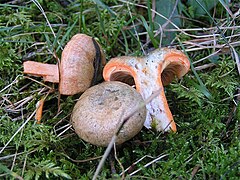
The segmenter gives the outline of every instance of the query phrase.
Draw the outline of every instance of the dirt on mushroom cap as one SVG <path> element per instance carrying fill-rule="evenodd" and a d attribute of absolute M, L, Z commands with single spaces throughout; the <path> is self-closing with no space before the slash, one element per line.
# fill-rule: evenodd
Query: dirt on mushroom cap
<path fill-rule="evenodd" d="M 105 82 L 98 85 L 92 87 L 85 91 L 76 104 L 73 110 L 71 120 L 74 128 L 76 132 L 82 139 L 95 145 L 102 146 L 107 146 L 120 124 L 124 117 L 130 113 L 133 109 L 141 103 L 143 103 L 143 100 L 140 94 L 133 88 L 121 82 L 112 81 L 110 82 Z M 140 131 L 143 126 L 146 116 L 146 108 L 142 108 L 141 111 L 135 113 L 128 121 L 123 127 L 118 136 L 116 144 L 120 144 L 130 139 L 134 136 Z"/>

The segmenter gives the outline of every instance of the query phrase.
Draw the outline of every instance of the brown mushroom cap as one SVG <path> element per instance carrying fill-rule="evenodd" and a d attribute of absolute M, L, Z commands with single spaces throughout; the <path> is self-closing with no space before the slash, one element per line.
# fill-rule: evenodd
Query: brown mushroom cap
<path fill-rule="evenodd" d="M 100 146 L 107 146 L 117 129 L 120 125 L 124 117 L 125 117 L 133 111 L 133 109 L 141 103 L 143 103 L 143 100 L 141 96 L 135 89 L 128 85 L 120 82 L 114 81 L 109 82 L 104 82 L 98 85 L 92 87 L 85 91 L 80 98 L 76 104 L 73 110 L 71 118 L 72 123 L 76 133 L 84 140 L 92 144 Z M 139 111 L 134 114 L 124 125 L 117 138 L 116 143 L 120 144 L 130 139 L 136 135 L 140 131 L 143 126 L 146 116 L 146 108 L 144 107 Z"/>

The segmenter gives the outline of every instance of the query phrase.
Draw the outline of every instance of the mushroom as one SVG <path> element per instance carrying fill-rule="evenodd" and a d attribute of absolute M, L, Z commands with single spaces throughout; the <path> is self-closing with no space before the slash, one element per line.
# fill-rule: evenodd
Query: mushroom
<path fill-rule="evenodd" d="M 99 146 L 107 146 L 110 141 L 112 137 L 120 126 L 123 121 L 123 118 L 134 110 L 140 103 L 144 103 L 143 99 L 139 93 L 135 89 L 128 85 L 124 83 L 116 81 L 112 81 L 110 82 L 104 82 L 100 84 L 93 86 L 84 92 L 80 97 L 78 101 L 75 105 L 71 116 L 71 120 L 73 127 L 80 138 L 92 144 Z M 116 144 L 120 144 L 130 139 L 136 135 L 142 128 L 146 117 L 146 107 L 141 108 L 141 109 L 128 119 L 128 121 L 124 124 L 117 137 Z"/>
<path fill-rule="evenodd" d="M 49 64 L 39 63 L 41 62 L 28 61 L 24 62 L 24 73 L 38 76 L 42 76 L 44 81 L 59 83 L 59 92 L 64 95 L 73 95 L 78 93 L 83 92 L 92 85 L 96 83 L 97 79 L 97 75 L 101 73 L 102 68 L 101 65 L 104 65 L 106 62 L 105 56 L 102 49 L 98 43 L 91 37 L 84 34 L 75 34 L 72 38 L 67 44 L 63 50 L 60 65 Z"/>
<path fill-rule="evenodd" d="M 148 109 L 146 120 L 144 124 L 146 128 L 154 128 L 158 131 L 176 131 L 176 125 L 174 121 L 165 96 L 163 85 L 167 85 L 174 79 L 175 75 L 180 78 L 188 72 L 190 65 L 188 58 L 180 51 L 172 49 L 165 48 L 161 48 L 153 51 L 145 57 L 137 57 L 125 56 L 113 58 L 108 62 L 104 68 L 103 72 L 103 76 L 106 81 L 120 81 L 126 83 L 130 85 L 136 85 L 136 89 L 142 96 L 144 100 L 148 97 L 155 91 L 161 89 L 161 94 L 146 105 L 147 111 Z"/>

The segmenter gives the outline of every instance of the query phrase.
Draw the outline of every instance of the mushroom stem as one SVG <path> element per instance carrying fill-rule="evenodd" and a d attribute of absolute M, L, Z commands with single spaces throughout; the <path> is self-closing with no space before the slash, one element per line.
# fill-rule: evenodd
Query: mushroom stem
<path fill-rule="evenodd" d="M 24 69 L 24 73 L 27 74 L 38 76 L 42 76 L 44 81 L 56 83 L 59 83 L 59 76 L 58 65 L 50 64 L 46 64 L 38 62 L 30 61 L 25 61 L 23 64 Z"/>
<path fill-rule="evenodd" d="M 136 89 L 140 92 L 144 100 L 158 90 L 161 89 L 161 92 L 159 96 L 146 105 L 147 110 L 148 110 L 146 119 L 144 125 L 148 128 L 154 128 L 158 131 L 167 131 L 171 130 L 175 132 L 176 130 L 176 125 L 173 119 L 173 117 L 168 105 L 163 86 L 169 84 L 176 75 L 180 78 L 182 76 L 189 70 L 190 65 L 187 57 L 180 51 L 175 50 L 171 49 L 164 48 L 162 49 L 158 49 L 146 56 L 141 58 L 137 57 L 124 56 L 111 59 L 104 68 L 103 76 L 106 81 L 121 81 L 126 83 L 130 85 L 136 85 Z"/>

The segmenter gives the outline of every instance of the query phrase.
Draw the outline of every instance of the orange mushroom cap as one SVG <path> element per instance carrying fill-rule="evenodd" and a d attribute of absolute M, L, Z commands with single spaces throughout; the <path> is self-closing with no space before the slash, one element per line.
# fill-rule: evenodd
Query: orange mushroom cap
<path fill-rule="evenodd" d="M 155 126 L 158 131 L 170 131 L 168 130 L 176 131 L 176 125 L 173 119 L 172 114 L 168 106 L 164 91 L 163 86 L 169 84 L 174 78 L 176 76 L 179 78 L 186 74 L 190 68 L 190 64 L 188 58 L 180 51 L 173 49 L 164 48 L 160 49 L 157 49 L 152 52 L 146 56 L 142 57 L 138 57 L 124 56 L 113 58 L 108 62 L 104 68 L 103 72 L 103 76 L 106 81 L 119 81 L 124 82 L 130 85 L 136 85 L 136 88 L 140 93 L 143 97 L 143 99 L 147 99 L 153 92 L 160 89 L 161 91 L 160 95 L 154 99 L 148 104 L 146 106 L 148 110 L 147 117 L 144 125 L 148 128 Z"/>
<path fill-rule="evenodd" d="M 78 93 L 83 92 L 93 84 L 92 82 L 96 80 L 97 76 L 101 71 L 101 66 L 106 64 L 105 55 L 100 45 L 91 37 L 84 34 L 76 34 L 67 44 L 63 50 L 60 64 L 58 69 L 58 65 L 50 64 L 46 64 L 38 62 L 31 61 L 27 61 L 23 63 L 24 69 L 24 74 L 29 74 L 37 76 L 42 76 L 44 81 L 56 83 L 59 83 L 59 88 L 60 94 L 69 95 L 73 95 Z"/>
<path fill-rule="evenodd" d="M 60 77 L 59 90 L 61 94 L 69 95 L 76 94 L 80 92 L 83 92 L 90 87 L 91 84 L 94 77 L 94 74 L 97 67 L 94 67 L 94 62 L 99 60 L 96 58 L 101 58 L 99 63 L 105 64 L 106 62 L 105 56 L 100 46 L 96 47 L 94 43 L 94 39 L 91 37 L 84 34 L 78 34 L 73 36 L 71 40 L 68 42 L 63 51 L 62 54 L 60 66 Z"/>

